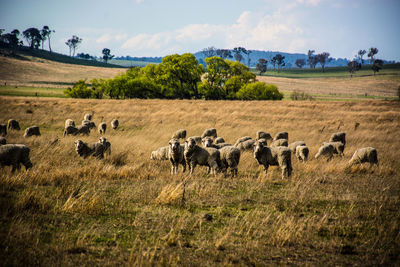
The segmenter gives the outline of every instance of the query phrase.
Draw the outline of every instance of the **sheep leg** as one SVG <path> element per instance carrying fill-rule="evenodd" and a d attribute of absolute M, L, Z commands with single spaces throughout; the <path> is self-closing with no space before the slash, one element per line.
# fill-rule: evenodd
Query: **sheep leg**
<path fill-rule="evenodd" d="M 268 170 L 269 166 L 270 165 L 266 164 L 262 166 L 264 166 L 265 175 L 267 175 Z"/>

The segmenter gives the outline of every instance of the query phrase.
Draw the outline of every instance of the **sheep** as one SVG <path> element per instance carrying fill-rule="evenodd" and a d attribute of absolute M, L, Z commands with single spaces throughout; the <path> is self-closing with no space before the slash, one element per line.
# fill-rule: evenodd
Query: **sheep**
<path fill-rule="evenodd" d="M 32 126 L 28 128 L 25 131 L 24 135 L 25 139 L 27 137 L 34 136 L 32 135 L 41 136 L 40 131 L 38 126 Z"/>
<path fill-rule="evenodd" d="M 315 154 L 315 159 L 317 159 L 322 156 L 323 156 L 327 157 L 327 161 L 331 160 L 333 156 L 334 152 L 335 149 L 334 149 L 333 145 L 329 143 L 324 143 L 319 149 L 316 155 Z"/>
<path fill-rule="evenodd" d="M 267 144 L 267 140 L 263 138 L 259 138 L 261 139 L 256 140 L 261 143 L 265 146 L 269 145 Z"/>
<path fill-rule="evenodd" d="M 242 151 L 250 150 L 252 149 L 255 142 L 253 139 L 251 139 L 241 142 L 234 147 L 236 147 Z"/>
<path fill-rule="evenodd" d="M 197 145 L 201 145 L 202 143 L 202 137 L 200 136 L 192 136 L 187 139 L 191 138 L 194 139 Z"/>
<path fill-rule="evenodd" d="M 274 140 L 270 145 L 270 147 L 274 147 L 283 146 L 288 147 L 288 140 L 286 139 L 276 139 L 278 140 Z"/>
<path fill-rule="evenodd" d="M 104 145 L 101 143 L 86 143 L 81 140 L 76 140 L 74 143 L 77 154 L 85 159 L 91 155 L 96 158 L 99 159 L 103 159 L 104 157 Z"/>
<path fill-rule="evenodd" d="M 176 174 L 178 171 L 178 167 L 180 163 L 183 167 L 183 172 L 185 172 L 186 168 L 186 162 L 184 156 L 184 147 L 180 144 L 179 139 L 174 138 L 169 141 L 168 159 L 170 160 L 171 164 L 171 174 Z"/>
<path fill-rule="evenodd" d="M 92 129 L 96 128 L 96 126 L 94 122 L 89 120 L 83 120 L 82 123 L 82 125 L 86 125 L 90 128 L 88 129 Z"/>
<path fill-rule="evenodd" d="M 215 175 L 217 170 L 220 166 L 220 155 L 219 150 L 209 147 L 203 148 L 197 145 L 194 139 L 188 138 L 185 142 L 184 151 L 184 155 L 186 162 L 189 166 L 190 175 L 192 174 L 196 165 L 204 166 L 208 166 L 208 172 Z"/>
<path fill-rule="evenodd" d="M 331 144 L 333 146 L 334 150 L 333 154 L 338 154 L 342 157 L 344 156 L 344 152 L 345 146 L 342 142 L 325 142 L 322 144 Z"/>
<path fill-rule="evenodd" d="M 219 149 L 223 147 L 230 146 L 232 146 L 232 144 L 228 143 L 219 143 L 217 144 L 213 144 L 213 147 Z"/>
<path fill-rule="evenodd" d="M 342 142 L 344 146 L 345 144 L 346 146 L 346 133 L 344 132 L 339 132 L 332 134 L 330 138 L 329 142 Z"/>
<path fill-rule="evenodd" d="M 282 146 L 276 147 L 270 147 L 264 146 L 261 142 L 255 141 L 253 155 L 259 164 L 264 166 L 264 170 L 266 175 L 270 165 L 273 166 L 279 166 L 282 171 L 282 180 L 285 176 L 290 177 L 292 172 L 291 153 L 290 149 L 286 147 Z"/>
<path fill-rule="evenodd" d="M 7 125 L 5 124 L 0 124 L 0 135 L 5 136 L 7 135 Z"/>
<path fill-rule="evenodd" d="M 296 151 L 297 146 L 306 146 L 306 143 L 303 141 L 297 141 L 295 142 L 294 142 L 288 145 L 288 146 L 292 153 L 295 153 Z"/>
<path fill-rule="evenodd" d="M 220 137 L 217 137 L 214 142 L 215 142 L 215 144 L 225 143 L 225 142 L 224 138 Z"/>
<path fill-rule="evenodd" d="M 107 124 L 105 122 L 101 122 L 98 127 L 98 131 L 100 135 L 102 135 L 106 133 Z"/>
<path fill-rule="evenodd" d="M 33 166 L 29 156 L 30 150 L 26 145 L 18 144 L 8 144 L 0 146 L 0 167 L 3 166 L 12 166 L 12 172 L 13 172 L 20 169 L 20 165 L 21 163 L 25 166 L 26 170 L 27 170 Z"/>
<path fill-rule="evenodd" d="M 100 137 L 99 139 L 99 143 L 103 144 L 104 146 L 104 153 L 107 153 L 109 156 L 111 153 L 111 143 L 104 137 Z"/>
<path fill-rule="evenodd" d="M 352 157 L 349 162 L 349 165 L 360 164 L 364 163 L 369 162 L 371 167 L 373 164 L 377 164 L 375 165 L 379 166 L 377 151 L 375 148 L 371 147 L 364 147 L 366 148 L 362 148 L 355 151 Z"/>
<path fill-rule="evenodd" d="M 302 162 L 304 162 L 308 160 L 309 150 L 309 148 L 308 147 L 304 145 L 299 145 L 301 146 L 297 146 L 296 149 L 295 154 L 298 160 Z"/>
<path fill-rule="evenodd" d="M 9 119 L 8 122 L 8 130 L 17 130 L 19 131 L 20 129 L 19 122 L 14 119 Z"/>
<path fill-rule="evenodd" d="M 209 128 L 211 129 L 206 129 L 201 136 L 202 138 L 207 137 L 212 137 L 217 138 L 217 130 L 214 128 Z"/>
<path fill-rule="evenodd" d="M 272 138 L 270 134 L 263 131 L 257 131 L 256 136 L 256 140 L 263 139 L 268 140 L 272 140 Z"/>
<path fill-rule="evenodd" d="M 228 167 L 231 169 L 232 177 L 237 176 L 238 174 L 238 166 L 240 159 L 240 155 L 241 153 L 239 149 L 234 146 L 226 146 L 219 149 L 220 156 L 221 166 L 222 171 L 226 174 Z"/>
<path fill-rule="evenodd" d="M 288 137 L 288 132 L 280 132 L 278 133 L 277 133 L 273 139 L 275 142 L 275 140 L 284 139 L 289 140 Z"/>
<path fill-rule="evenodd" d="M 118 119 L 113 119 L 111 122 L 112 129 L 116 130 L 119 126 L 119 122 Z"/>
<path fill-rule="evenodd" d="M 232 146 L 231 144 L 227 143 L 221 143 L 215 144 L 213 143 L 213 139 L 210 137 L 206 137 L 202 139 L 202 145 L 205 147 L 212 147 L 218 149 L 219 149 L 226 146 Z"/>
<path fill-rule="evenodd" d="M 75 122 L 71 119 L 67 119 L 65 122 L 65 130 L 68 126 L 72 126 L 75 127 Z"/>
<path fill-rule="evenodd" d="M 84 120 L 91 121 L 92 120 L 92 116 L 94 115 L 88 113 L 84 115 Z"/>
<path fill-rule="evenodd" d="M 6 143 L 6 138 L 0 136 L 0 145 L 5 145 Z"/>
<path fill-rule="evenodd" d="M 238 138 L 235 144 L 233 145 L 237 147 L 239 143 L 249 140 L 250 140 L 253 138 L 249 136 L 246 136 Z"/>
<path fill-rule="evenodd" d="M 161 147 L 156 150 L 151 152 L 151 156 L 150 159 L 153 160 L 166 160 L 170 159 L 168 157 L 169 146 L 163 146 L 165 147 Z"/>
<path fill-rule="evenodd" d="M 89 135 L 90 131 L 89 127 L 86 125 L 80 125 L 82 126 L 78 126 L 77 128 L 73 126 L 68 126 L 64 131 L 64 132 L 63 136 L 70 135 L 75 135 L 73 136 L 80 134 L 85 135 Z"/>
<path fill-rule="evenodd" d="M 178 130 L 172 135 L 171 139 L 185 139 L 186 137 L 186 130 L 184 129 L 180 129 Z"/>

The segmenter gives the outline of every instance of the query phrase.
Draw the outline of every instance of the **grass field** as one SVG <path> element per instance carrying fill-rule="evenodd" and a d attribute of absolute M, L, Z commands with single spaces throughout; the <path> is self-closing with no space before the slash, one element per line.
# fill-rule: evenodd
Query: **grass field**
<path fill-rule="evenodd" d="M 6 136 L 8 143 L 24 143 L 31 148 L 32 169 L 11 175 L 9 167 L 3 168 L 0 174 L 0 257 L 4 266 L 48 266 L 180 265 L 189 266 L 238 265 L 364 265 L 398 265 L 400 252 L 400 165 L 398 137 L 400 133 L 400 104 L 396 101 L 323 102 L 319 101 L 254 101 L 112 100 L 86 100 L 0 96 L 0 124 L 11 118 L 17 119 L 23 129 L 32 125 L 39 125 L 43 136 L 23 139 L 23 131 L 11 132 Z M 289 141 L 304 140 L 310 148 L 312 157 L 322 142 L 328 140 L 331 133 L 341 131 L 348 133 L 344 159 L 336 157 L 330 162 L 312 159 L 303 165 L 293 158 L 293 176 L 289 179 L 281 179 L 279 170 L 272 166 L 266 176 L 249 151 L 242 153 L 238 177 L 207 176 L 205 167 L 197 167 L 192 177 L 180 173 L 174 177 L 169 174 L 169 162 L 150 161 L 150 151 L 167 144 L 172 132 L 181 128 L 187 129 L 189 135 L 200 135 L 203 129 L 216 126 L 219 135 L 232 144 L 239 137 L 247 135 L 254 136 L 257 130 L 264 130 L 274 134 L 280 131 L 289 131 Z M 65 118 L 72 118 L 79 124 L 86 112 L 93 112 L 95 124 L 118 117 L 121 127 L 117 132 L 108 128 L 106 136 L 112 144 L 112 155 L 102 160 L 79 158 L 74 149 L 73 140 L 97 141 L 99 135 L 94 130 L 89 137 L 62 137 Z M 367 146 L 376 147 L 380 163 L 379 167 L 360 166 L 350 167 L 346 164 L 355 150 Z M 359 129 L 354 130 L 355 121 L 360 123 Z"/>

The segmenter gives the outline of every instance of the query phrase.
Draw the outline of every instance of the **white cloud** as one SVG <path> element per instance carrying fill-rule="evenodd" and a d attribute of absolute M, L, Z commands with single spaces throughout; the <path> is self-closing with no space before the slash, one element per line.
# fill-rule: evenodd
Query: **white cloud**
<path fill-rule="evenodd" d="M 297 0 L 298 3 L 303 4 L 314 6 L 316 6 L 320 4 L 321 2 L 321 0 Z"/>
<path fill-rule="evenodd" d="M 111 39 L 111 35 L 107 33 L 105 34 L 104 34 L 97 39 L 96 38 L 96 43 L 106 43 L 110 41 Z"/>

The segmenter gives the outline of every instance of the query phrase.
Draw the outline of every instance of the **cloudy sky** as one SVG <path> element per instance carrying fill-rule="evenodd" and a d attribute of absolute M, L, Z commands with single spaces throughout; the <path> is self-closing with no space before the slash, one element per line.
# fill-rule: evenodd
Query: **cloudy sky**
<path fill-rule="evenodd" d="M 352 58 L 359 49 L 379 48 L 378 58 L 400 61 L 399 45 L 400 41 L 400 0 L 245 0 L 116 0 L 112 1 L 104 0 L 0 0 L 0 27 L 9 32 L 16 28 L 22 31 L 30 27 L 42 28 L 45 24 L 56 31 L 52 36 L 52 50 L 68 55 L 69 49 L 64 43 L 75 34 L 84 40 L 77 51 L 99 56 L 103 48 L 110 48 L 112 54 L 119 56 L 163 56 L 175 53 L 196 52 L 206 47 L 229 48 L 242 46 L 248 49 L 304 53 L 311 49 L 318 53 L 326 51 L 333 57 Z"/>

